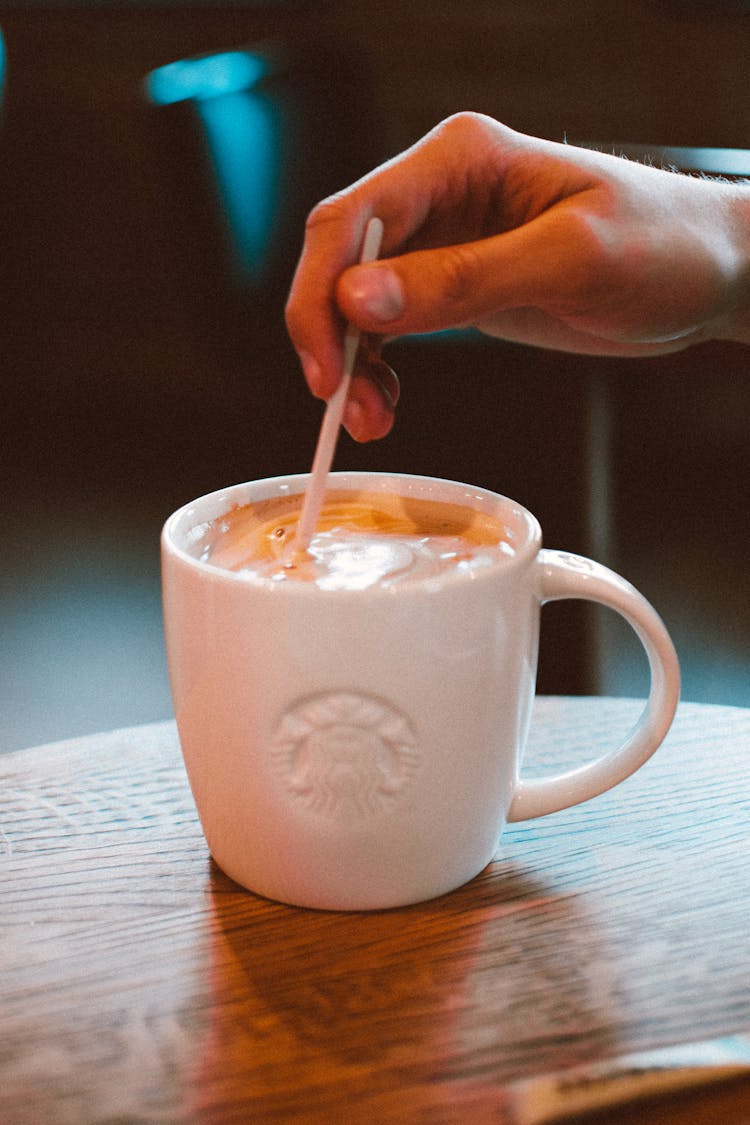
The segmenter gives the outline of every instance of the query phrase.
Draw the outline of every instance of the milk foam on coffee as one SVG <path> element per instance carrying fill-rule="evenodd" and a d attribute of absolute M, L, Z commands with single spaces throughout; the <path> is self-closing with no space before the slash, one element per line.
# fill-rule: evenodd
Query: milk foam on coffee
<path fill-rule="evenodd" d="M 359 590 L 377 586 L 388 588 L 453 572 L 475 571 L 515 555 L 504 526 L 497 518 L 463 505 L 377 492 L 336 491 L 328 494 L 314 535 L 307 552 L 294 552 L 294 539 L 303 497 L 287 495 L 238 507 L 192 531 L 190 553 L 214 566 L 278 583 L 305 582 L 326 590 Z"/>

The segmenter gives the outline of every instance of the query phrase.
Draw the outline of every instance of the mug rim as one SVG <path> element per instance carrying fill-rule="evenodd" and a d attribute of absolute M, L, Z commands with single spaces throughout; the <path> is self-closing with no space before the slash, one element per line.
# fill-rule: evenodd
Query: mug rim
<path fill-rule="evenodd" d="M 225 486 L 195 498 L 174 511 L 164 523 L 161 534 L 162 551 L 198 572 L 207 579 L 236 582 L 254 590 L 273 589 L 279 593 L 334 597 L 382 594 L 393 596 L 393 590 L 374 586 L 361 591 L 325 590 L 308 583 L 273 583 L 267 578 L 216 566 L 191 554 L 184 545 L 185 533 L 255 499 L 270 499 L 277 496 L 302 494 L 310 475 L 309 471 L 268 477 Z M 400 494 L 411 494 L 420 499 L 447 500 L 446 489 L 454 493 L 453 502 L 461 502 L 460 492 L 468 506 L 495 514 L 499 506 L 513 519 L 514 530 L 523 529 L 522 541 L 513 543 L 514 554 L 480 572 L 475 572 L 470 576 L 454 571 L 445 572 L 438 578 L 424 579 L 428 583 L 452 584 L 496 573 L 499 567 L 504 573 L 522 565 L 527 560 L 536 556 L 542 544 L 542 532 L 538 519 L 521 503 L 493 490 L 447 478 L 387 471 L 345 470 L 329 473 L 329 479 L 333 487 L 387 492 L 389 482 L 398 482 Z M 408 589 L 418 589 L 423 583 L 415 581 Z"/>

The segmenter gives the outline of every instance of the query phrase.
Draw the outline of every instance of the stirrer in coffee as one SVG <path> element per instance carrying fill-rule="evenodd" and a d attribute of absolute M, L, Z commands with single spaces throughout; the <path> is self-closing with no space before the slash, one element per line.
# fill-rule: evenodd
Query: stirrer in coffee
<path fill-rule="evenodd" d="M 293 549 L 288 558 L 288 565 L 292 565 L 295 554 L 307 551 L 319 519 L 324 497 L 328 474 L 331 467 L 360 340 L 360 331 L 350 324 L 345 332 L 343 376 L 337 389 L 328 401 L 324 415 L 313 461 L 310 477 L 301 512 Z M 383 222 L 374 216 L 367 224 L 359 260 L 361 265 L 378 257 L 383 233 Z"/>

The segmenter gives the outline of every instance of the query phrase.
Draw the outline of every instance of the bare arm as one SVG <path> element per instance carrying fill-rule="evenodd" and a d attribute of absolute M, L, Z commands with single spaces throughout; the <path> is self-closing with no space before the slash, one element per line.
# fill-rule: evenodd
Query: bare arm
<path fill-rule="evenodd" d="M 608 155 L 523 136 L 480 114 L 461 114 L 442 123 L 414 147 L 315 208 L 308 221 L 305 242 L 287 306 L 287 325 L 312 392 L 327 399 L 340 377 L 342 325 L 349 318 L 371 337 L 372 345 L 357 369 L 347 425 L 359 441 L 381 436 L 392 424 L 398 383 L 378 358 L 378 339 L 468 325 L 505 339 L 581 353 L 636 356 L 676 350 L 713 337 L 750 342 L 750 186 L 727 184 L 662 171 Z M 353 266 L 364 225 L 376 213 L 386 224 L 382 259 L 371 266 Z"/>

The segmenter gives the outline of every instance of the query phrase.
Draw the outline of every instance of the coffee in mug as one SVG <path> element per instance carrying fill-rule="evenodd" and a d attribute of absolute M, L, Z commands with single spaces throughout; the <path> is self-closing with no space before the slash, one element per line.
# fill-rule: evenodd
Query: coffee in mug
<path fill-rule="evenodd" d="M 314 535 L 307 550 L 295 553 L 295 538 L 303 497 L 291 495 L 239 506 L 198 529 L 189 551 L 210 565 L 273 582 L 309 582 L 324 590 L 362 590 L 376 585 L 393 589 L 407 582 L 420 581 L 451 571 L 465 572 L 492 565 L 515 554 L 504 524 L 492 516 L 455 503 L 404 497 L 394 493 L 333 491 L 327 494 Z"/>

